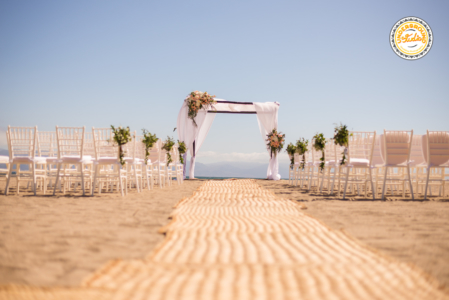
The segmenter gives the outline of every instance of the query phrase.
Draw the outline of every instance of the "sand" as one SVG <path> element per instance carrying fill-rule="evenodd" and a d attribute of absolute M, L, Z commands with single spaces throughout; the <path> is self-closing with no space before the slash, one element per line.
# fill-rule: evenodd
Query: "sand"
<path fill-rule="evenodd" d="M 0 183 L 0 284 L 11 283 L 45 286 L 79 286 L 82 280 L 110 260 L 120 258 L 124 259 L 143 258 L 165 237 L 156 231 L 168 222 L 168 217 L 173 207 L 181 198 L 190 196 L 204 181 L 200 180 L 190 180 L 179 186 L 175 185 L 161 189 L 147 190 L 137 193 L 133 188 L 123 199 L 118 192 L 97 194 L 93 197 L 82 197 L 80 192 L 56 196 L 45 196 L 39 191 L 37 197 L 28 192 L 18 195 L 4 195 L 4 181 Z"/>
<path fill-rule="evenodd" d="M 430 197 L 426 200 L 411 200 L 410 198 L 390 197 L 388 201 L 367 199 L 362 197 L 351 197 L 356 200 L 339 200 L 335 197 L 331 197 L 317 193 L 307 193 L 297 187 L 290 185 L 285 180 L 275 181 L 261 180 L 257 182 L 262 186 L 273 191 L 277 195 L 281 197 L 302 202 L 307 206 L 306 214 L 315 217 L 333 229 L 342 230 L 366 244 L 394 258 L 404 262 L 413 264 L 435 277 L 444 285 L 449 286 L 449 198 Z"/>
<path fill-rule="evenodd" d="M 172 210 L 172 206 L 184 197 L 190 196 L 204 181 L 200 180 L 186 180 L 184 184 L 140 193 L 131 190 L 124 199 L 117 193 L 105 193 L 100 196 L 90 197 L 80 197 L 80 192 L 62 196 L 43 196 L 41 191 L 36 197 L 29 193 L 8 196 L 0 195 L 0 284 L 15 283 L 44 286 L 79 286 L 82 280 L 112 259 L 143 259 L 165 237 L 156 231 L 169 222 L 168 217 Z M 333 229 L 343 230 L 368 245 L 400 261 L 414 264 L 435 277 L 442 283 L 449 285 L 449 242 L 448 238 L 449 220 L 449 199 L 432 198 L 428 201 L 408 201 L 398 198 L 393 201 L 368 200 L 344 201 L 312 193 L 308 194 L 295 187 L 289 186 L 285 180 L 278 182 L 259 180 L 257 182 L 282 197 L 303 202 L 307 207 L 306 213 L 317 218 Z M 4 189 L 4 184 L 0 181 L 0 194 Z"/>

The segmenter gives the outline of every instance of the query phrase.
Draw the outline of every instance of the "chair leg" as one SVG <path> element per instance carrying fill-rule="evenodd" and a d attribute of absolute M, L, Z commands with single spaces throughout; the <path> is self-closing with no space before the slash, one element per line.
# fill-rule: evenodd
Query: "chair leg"
<path fill-rule="evenodd" d="M 384 182 L 383 181 L 382 195 L 381 199 L 384 200 L 385 190 L 387 178 L 388 167 L 385 167 Z"/>
<path fill-rule="evenodd" d="M 58 165 L 57 176 L 56 176 L 54 188 L 53 195 L 54 196 L 56 191 L 57 185 L 58 187 L 60 173 L 61 163 L 58 163 Z"/>
<path fill-rule="evenodd" d="M 370 177 L 371 187 L 373 196 L 373 200 L 375 200 L 376 193 L 374 189 L 374 185 L 372 175 L 372 170 L 370 167 L 369 171 L 369 175 Z"/>
<path fill-rule="evenodd" d="M 5 195 L 8 195 L 9 190 L 9 186 L 10 180 L 12 176 L 13 165 L 11 164 L 10 166 L 9 173 L 6 184 L 5 191 Z"/>
<path fill-rule="evenodd" d="M 428 185 L 429 181 L 430 173 L 430 168 L 428 168 L 427 171 L 427 175 L 425 189 L 424 200 L 428 199 L 427 198 Z"/>
<path fill-rule="evenodd" d="M 349 167 L 347 167 L 347 171 L 346 176 L 345 185 L 343 195 L 343 199 L 345 199 L 347 187 L 349 179 Z"/>
<path fill-rule="evenodd" d="M 411 195 L 412 199 L 413 201 L 414 199 L 414 195 L 412 183 L 411 178 L 410 169 L 408 165 L 407 167 L 408 175 L 410 190 Z"/>

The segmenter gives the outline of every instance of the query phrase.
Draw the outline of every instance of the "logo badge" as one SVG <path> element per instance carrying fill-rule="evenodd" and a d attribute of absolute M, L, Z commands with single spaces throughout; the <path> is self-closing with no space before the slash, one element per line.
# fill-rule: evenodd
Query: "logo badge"
<path fill-rule="evenodd" d="M 390 43 L 393 50 L 399 57 L 409 60 L 414 60 L 424 57 L 430 50 L 433 43 L 433 34 L 429 25 L 422 19 L 415 17 L 405 17 L 397 22 L 393 27 L 390 34 Z"/>

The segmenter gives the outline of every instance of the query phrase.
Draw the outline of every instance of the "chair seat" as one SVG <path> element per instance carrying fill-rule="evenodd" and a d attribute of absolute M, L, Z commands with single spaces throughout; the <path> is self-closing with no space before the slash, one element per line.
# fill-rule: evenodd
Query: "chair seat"
<path fill-rule="evenodd" d="M 131 157 L 126 157 L 125 156 L 124 161 L 126 161 L 126 162 L 131 164 L 132 163 L 139 164 L 143 162 L 144 162 L 144 160 L 139 158 L 132 159 L 134 158 Z"/>
<path fill-rule="evenodd" d="M 120 164 L 120 163 L 117 157 L 99 157 L 95 162 L 95 164 Z"/>
<path fill-rule="evenodd" d="M 45 164 L 46 162 L 46 157 L 34 157 L 34 160 L 32 157 L 24 156 L 16 156 L 15 158 L 14 156 L 12 163 L 15 164 L 21 164 L 21 163 L 25 164 L 25 163 L 29 164 L 35 162 L 33 163 L 41 164 Z"/>
<path fill-rule="evenodd" d="M 8 156 L 0 156 L 0 164 L 8 164 L 10 163 L 9 158 Z"/>
<path fill-rule="evenodd" d="M 87 155 L 88 156 L 83 156 L 80 160 L 80 157 L 78 156 L 65 156 L 61 158 L 60 158 L 59 162 L 61 163 L 65 163 L 69 164 L 72 163 L 74 164 L 79 163 L 88 164 L 93 163 L 92 158 L 91 156 Z"/>
<path fill-rule="evenodd" d="M 54 164 L 58 163 L 59 159 L 56 157 L 46 157 L 47 164 L 48 163 Z"/>
<path fill-rule="evenodd" d="M 369 165 L 369 161 L 368 159 L 356 158 L 351 158 L 348 164 L 350 165 L 348 166 L 364 167 L 368 167 Z"/>

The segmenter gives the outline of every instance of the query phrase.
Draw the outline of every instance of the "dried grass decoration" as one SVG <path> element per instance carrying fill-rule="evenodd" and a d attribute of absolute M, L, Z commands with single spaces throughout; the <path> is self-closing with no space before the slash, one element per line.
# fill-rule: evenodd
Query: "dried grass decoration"
<path fill-rule="evenodd" d="M 345 164 L 346 156 L 348 149 L 349 141 L 349 137 L 350 135 L 346 125 L 344 125 L 340 123 L 340 126 L 336 125 L 336 126 L 334 130 L 334 137 L 333 137 L 335 145 L 339 145 L 341 147 L 345 147 L 344 151 L 342 153 L 342 159 L 340 163 L 340 165 L 344 165 Z"/>
<path fill-rule="evenodd" d="M 318 133 L 313 137 L 314 141 L 313 147 L 314 147 L 316 151 L 320 151 L 322 152 L 322 156 L 320 159 L 321 163 L 320 164 L 320 170 L 323 171 L 325 164 L 325 149 L 326 139 L 325 139 L 323 134 L 322 133 L 318 134 Z"/>
<path fill-rule="evenodd" d="M 290 157 L 290 169 L 293 169 L 294 163 L 294 155 L 296 152 L 296 146 L 291 143 L 290 142 L 287 146 L 286 151 Z"/>
<path fill-rule="evenodd" d="M 149 153 L 150 150 L 159 139 L 160 138 L 157 138 L 156 134 L 152 134 L 146 130 L 144 129 L 142 129 L 143 136 L 142 143 L 144 144 L 145 148 L 145 164 L 149 163 L 148 162 L 148 159 L 150 152 Z"/>
<path fill-rule="evenodd" d="M 112 124 L 111 127 L 113 134 L 113 143 L 118 145 L 119 147 L 119 156 L 120 162 L 122 166 L 125 164 L 124 158 L 125 154 L 122 148 L 122 146 L 126 144 L 131 141 L 132 141 L 132 139 L 129 127 L 123 128 L 120 126 L 116 129 Z"/>
<path fill-rule="evenodd" d="M 184 164 L 183 155 L 184 154 L 185 154 L 187 150 L 186 146 L 184 142 L 178 140 L 178 149 L 180 161 L 181 164 Z"/>
<path fill-rule="evenodd" d="M 308 142 L 310 141 L 303 139 L 305 138 L 301 138 L 297 141 L 296 146 L 296 150 L 299 155 L 302 155 L 302 160 L 300 166 L 301 169 L 304 170 L 305 164 L 305 153 L 307 152 L 308 146 Z"/>
<path fill-rule="evenodd" d="M 280 132 L 278 133 L 276 129 L 273 129 L 267 136 L 267 146 L 269 150 L 270 148 L 271 155 L 277 156 L 275 155 L 279 152 L 280 152 L 284 145 L 285 141 L 285 135 Z"/>
<path fill-rule="evenodd" d="M 192 120 L 195 126 L 197 126 L 195 119 L 200 109 L 206 109 L 204 110 L 211 109 L 209 108 L 215 109 L 214 104 L 217 103 L 214 99 L 215 95 L 211 95 L 206 92 L 194 91 L 189 94 L 186 98 L 187 104 L 189 109 L 188 113 L 188 117 Z"/>
<path fill-rule="evenodd" d="M 162 147 L 162 149 L 166 150 L 167 154 L 167 166 L 168 168 L 169 164 L 173 162 L 170 151 L 171 152 L 173 147 L 175 143 L 173 139 L 167 136 L 167 140 L 165 142 Z"/>

